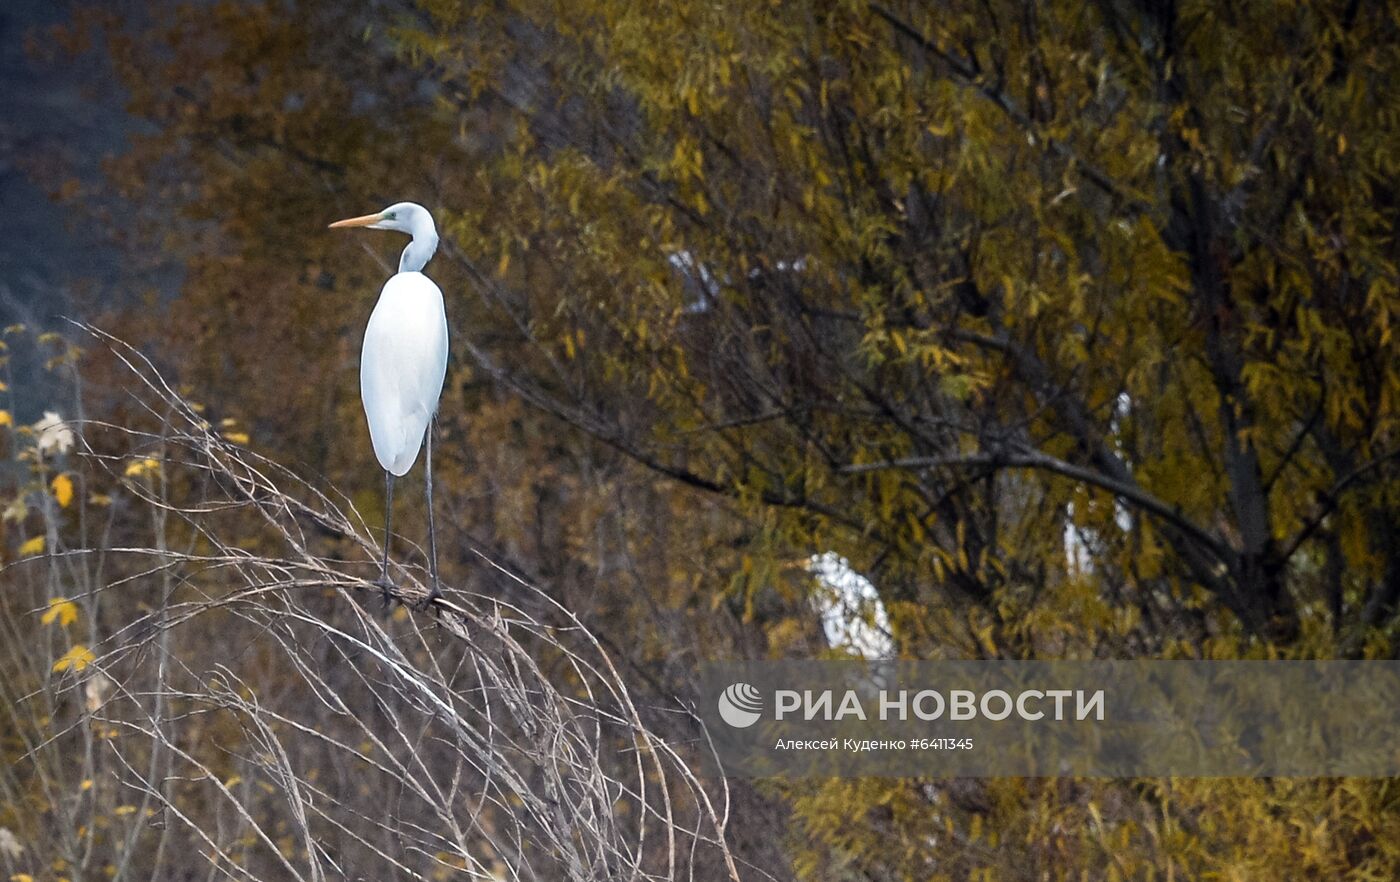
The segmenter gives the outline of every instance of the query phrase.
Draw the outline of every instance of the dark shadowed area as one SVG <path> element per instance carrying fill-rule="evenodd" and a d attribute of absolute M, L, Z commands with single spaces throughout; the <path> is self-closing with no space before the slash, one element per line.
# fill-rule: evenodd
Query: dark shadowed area
<path fill-rule="evenodd" d="M 100 231 L 81 221 L 55 201 L 56 189 L 36 182 L 34 177 L 49 178 L 62 169 L 76 181 L 72 197 L 104 192 L 100 161 L 119 152 L 138 123 L 123 111 L 124 93 L 100 51 L 75 59 L 47 57 L 53 26 L 65 23 L 73 3 L 68 0 L 9 0 L 0 10 L 0 205 L 0 264 L 4 269 L 4 322 L 29 321 L 47 324 L 69 305 L 68 290 L 76 283 L 111 285 L 116 279 L 117 252 L 106 244 Z"/>

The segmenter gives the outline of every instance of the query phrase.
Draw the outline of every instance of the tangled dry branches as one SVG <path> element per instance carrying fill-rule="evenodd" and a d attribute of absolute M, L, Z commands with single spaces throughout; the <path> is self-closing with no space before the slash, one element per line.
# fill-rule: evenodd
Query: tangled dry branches
<path fill-rule="evenodd" d="M 108 548 L 84 598 L 93 616 L 109 620 L 123 592 L 143 591 L 141 611 L 94 641 L 95 660 L 83 670 L 51 677 L 56 735 L 29 747 L 30 761 L 60 744 L 83 745 L 88 787 L 113 787 L 126 822 L 62 832 L 68 862 L 90 861 L 106 840 L 114 877 L 146 877 L 197 850 L 213 879 L 624 879 L 741 878 L 725 840 L 729 796 L 722 780 L 696 777 L 705 738 L 697 723 L 688 744 L 662 738 L 637 704 L 597 638 L 566 608 L 476 550 L 478 564 L 511 589 L 507 598 L 451 588 L 425 612 L 408 611 L 427 594 L 421 569 L 398 566 L 393 597 L 403 608 L 388 618 L 379 611 L 373 563 L 380 548 L 350 501 L 225 438 L 136 351 L 90 327 L 130 369 L 136 398 L 155 430 L 90 421 L 82 429 L 85 458 L 135 495 L 127 514 L 147 513 L 155 540 L 149 545 Z M 59 549 L 46 562 L 59 579 L 90 573 L 98 548 Z M 160 464 L 132 477 L 132 451 Z"/>

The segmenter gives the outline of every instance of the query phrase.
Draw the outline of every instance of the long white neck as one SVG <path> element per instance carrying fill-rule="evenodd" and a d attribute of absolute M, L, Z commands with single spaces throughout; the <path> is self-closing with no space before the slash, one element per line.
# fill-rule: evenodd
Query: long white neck
<path fill-rule="evenodd" d="M 399 266 L 399 273 L 420 272 L 435 253 L 439 239 L 430 213 L 425 210 L 414 211 L 411 217 L 411 230 L 412 240 L 402 253 Z"/>

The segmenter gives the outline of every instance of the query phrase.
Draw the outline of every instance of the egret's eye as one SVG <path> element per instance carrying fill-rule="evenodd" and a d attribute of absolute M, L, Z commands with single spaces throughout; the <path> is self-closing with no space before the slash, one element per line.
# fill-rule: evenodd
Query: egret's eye
<path fill-rule="evenodd" d="M 384 220 L 395 220 L 395 212 L 386 212 L 384 216 Z"/>

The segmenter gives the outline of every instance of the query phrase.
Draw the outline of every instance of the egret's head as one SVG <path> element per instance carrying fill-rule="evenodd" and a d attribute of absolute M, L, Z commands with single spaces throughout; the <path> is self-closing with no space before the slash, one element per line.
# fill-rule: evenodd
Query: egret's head
<path fill-rule="evenodd" d="M 435 230 L 431 215 L 423 206 L 410 202 L 400 202 L 390 206 L 380 212 L 368 215 L 341 220 L 330 224 L 330 228 L 365 227 L 371 229 L 396 231 L 412 235 Z"/>
<path fill-rule="evenodd" d="M 429 211 L 420 205 L 410 202 L 398 202 L 377 213 L 338 221 L 330 224 L 330 228 L 362 227 L 372 229 L 398 231 L 412 236 L 413 240 L 404 251 L 400 260 L 400 272 L 420 271 L 432 256 L 438 246 L 438 237 L 432 217 Z"/>

